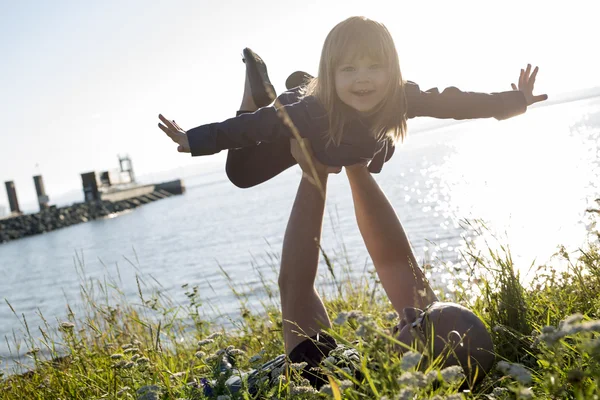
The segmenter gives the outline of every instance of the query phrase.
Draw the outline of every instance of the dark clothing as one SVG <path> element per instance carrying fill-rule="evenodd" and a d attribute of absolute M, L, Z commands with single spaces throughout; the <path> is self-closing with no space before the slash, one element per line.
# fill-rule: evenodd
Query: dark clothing
<path fill-rule="evenodd" d="M 279 375 L 285 374 L 286 365 L 306 362 L 308 364 L 300 372 L 301 377 L 308 380 L 313 388 L 319 389 L 328 382 L 327 376 L 320 365 L 326 357 L 331 357 L 331 364 L 337 368 L 347 367 L 359 381 L 363 378 L 360 369 L 360 355 L 356 349 L 337 344 L 334 338 L 322 332 L 299 343 L 290 353 L 288 357 L 283 354 L 263 364 L 256 369 L 248 372 L 235 374 L 226 381 L 226 385 L 231 393 L 237 393 L 242 387 L 242 383 L 245 379 L 249 394 L 255 395 L 264 387 L 268 388 L 277 385 Z"/>
<path fill-rule="evenodd" d="M 337 344 L 334 338 L 324 333 L 320 333 L 298 344 L 289 354 L 289 358 L 292 363 L 299 363 L 306 362 L 307 366 L 301 371 L 301 376 L 309 381 L 312 386 L 318 389 L 327 382 L 327 378 L 322 372 L 319 367 L 321 363 L 329 354 L 332 350 L 336 349 Z"/>
<path fill-rule="evenodd" d="M 192 156 L 210 155 L 225 149 L 236 149 L 228 154 L 227 173 L 231 181 L 239 187 L 251 187 L 267 180 L 297 163 L 291 155 L 289 139 L 293 137 L 292 133 L 282 120 L 282 109 L 287 114 L 301 136 L 310 140 L 316 159 L 326 166 L 346 166 L 369 161 L 369 171 L 379 173 L 385 161 L 389 160 L 394 151 L 394 144 L 390 139 L 378 140 L 368 133 L 369 128 L 368 121 L 357 114 L 345 127 L 341 145 L 327 145 L 328 116 L 324 108 L 314 96 L 308 96 L 300 99 L 298 88 L 280 95 L 281 110 L 277 110 L 274 106 L 264 107 L 253 113 L 240 115 L 222 122 L 203 125 L 187 131 Z M 524 113 L 527 107 L 524 95 L 520 90 L 488 94 L 462 91 L 454 87 L 447 88 L 441 93 L 435 88 L 422 92 L 417 84 L 408 81 L 405 86 L 408 119 L 421 116 L 449 119 L 495 118 L 501 120 Z"/>

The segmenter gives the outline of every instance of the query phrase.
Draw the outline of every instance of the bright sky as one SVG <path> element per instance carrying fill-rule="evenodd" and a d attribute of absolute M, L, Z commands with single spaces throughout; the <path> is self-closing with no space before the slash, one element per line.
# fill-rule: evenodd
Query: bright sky
<path fill-rule="evenodd" d="M 383 22 L 394 35 L 404 78 L 418 82 L 422 88 L 456 86 L 464 90 L 493 92 L 507 90 L 518 77 L 519 70 L 529 62 L 539 66 L 538 93 L 552 94 L 600 85 L 597 21 L 600 4 L 597 0 L 549 1 L 375 1 L 293 1 L 236 0 L 206 1 L 106 0 L 102 2 L 3 0 L 0 16 L 0 108 L 2 127 L 0 134 L 0 208 L 9 206 L 3 181 L 14 180 L 21 205 L 36 204 L 32 175 L 42 173 L 51 201 L 61 194 L 81 187 L 80 172 L 117 168 L 117 153 L 130 153 L 138 176 L 205 162 L 222 162 L 224 154 L 203 158 L 193 158 L 176 152 L 176 146 L 157 128 L 158 112 L 176 121 L 185 129 L 232 117 L 240 104 L 244 75 L 241 50 L 249 46 L 266 61 L 275 90 L 283 90 L 286 76 L 298 68 L 316 74 L 322 43 L 333 25 L 352 15 L 362 15 Z"/>

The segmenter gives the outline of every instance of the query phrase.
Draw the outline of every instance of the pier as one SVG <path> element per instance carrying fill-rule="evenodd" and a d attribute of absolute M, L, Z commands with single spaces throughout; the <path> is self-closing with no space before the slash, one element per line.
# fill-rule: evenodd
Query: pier
<path fill-rule="evenodd" d="M 140 185 L 136 184 L 131 163 L 130 157 L 119 157 L 120 169 L 115 171 L 89 172 L 81 174 L 84 201 L 63 207 L 58 207 L 49 203 L 49 198 L 46 194 L 42 176 L 38 175 L 33 177 L 37 195 L 40 212 L 25 215 L 20 210 L 14 182 L 10 181 L 5 182 L 11 213 L 8 217 L 0 218 L 0 243 L 51 231 L 76 224 L 106 217 L 121 212 L 133 209 L 148 203 L 185 193 L 185 187 L 180 179 L 176 180 L 154 184 Z"/>

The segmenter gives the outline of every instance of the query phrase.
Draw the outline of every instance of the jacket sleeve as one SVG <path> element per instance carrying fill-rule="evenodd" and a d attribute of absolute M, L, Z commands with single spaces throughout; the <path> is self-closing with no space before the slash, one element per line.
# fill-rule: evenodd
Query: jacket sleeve
<path fill-rule="evenodd" d="M 405 86 L 405 90 L 407 101 L 407 118 L 411 118 L 423 116 L 446 119 L 457 119 L 494 118 L 498 120 L 504 120 L 524 113 L 527 108 L 525 97 L 521 91 L 510 91 L 495 93 L 464 92 L 455 87 L 449 87 L 440 92 L 436 87 L 422 92 L 416 83 L 408 81 Z"/>
<path fill-rule="evenodd" d="M 215 154 L 225 149 L 231 149 L 252 146 L 259 142 L 272 142 L 284 138 L 291 138 L 292 134 L 288 127 L 284 124 L 278 110 L 274 107 L 264 107 L 253 113 L 240 115 L 222 122 L 203 125 L 189 130 L 187 134 L 192 156 L 199 156 Z M 301 132 L 305 130 L 304 126 L 307 122 L 306 111 L 306 105 L 302 101 L 282 107 L 296 126 L 302 126 Z"/>

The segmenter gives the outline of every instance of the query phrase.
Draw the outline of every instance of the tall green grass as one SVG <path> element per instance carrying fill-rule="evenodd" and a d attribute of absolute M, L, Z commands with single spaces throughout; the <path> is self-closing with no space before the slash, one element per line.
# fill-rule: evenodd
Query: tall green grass
<path fill-rule="evenodd" d="M 538 266 L 532 282 L 525 286 L 515 266 L 508 248 L 501 246 L 497 249 L 469 247 L 463 254 L 471 279 L 444 296 L 469 306 L 485 321 L 493 335 L 498 363 L 497 367 L 478 387 L 471 387 L 457 368 L 440 370 L 436 363 L 428 364 L 415 353 L 409 353 L 402 358 L 393 351 L 389 331 L 396 317 L 373 272 L 366 269 L 360 282 L 349 278 L 349 268 L 343 256 L 332 259 L 323 254 L 328 268 L 327 282 L 332 289 L 325 297 L 326 306 L 335 324 L 331 332 L 340 341 L 357 348 L 362 356 L 359 367 L 365 379 L 359 382 L 344 368 L 326 364 L 331 376 L 330 384 L 317 393 L 291 371 L 283 372 L 277 384 L 263 388 L 257 398 L 438 399 L 529 399 L 591 399 L 600 397 L 600 320 L 600 235 L 595 230 L 580 251 L 570 254 L 561 247 L 554 260 L 568 266 L 562 270 L 549 265 Z M 186 301 L 182 305 L 168 296 L 158 282 L 146 282 L 142 276 L 137 277 L 138 299 L 129 302 L 121 289 L 120 275 L 95 281 L 86 277 L 83 262 L 80 258 L 77 267 L 81 283 L 81 311 L 70 311 L 64 320 L 53 323 L 43 319 L 43 325 L 35 328 L 6 301 L 23 328 L 25 337 L 6 339 L 14 354 L 27 352 L 25 359 L 3 370 L 0 382 L 0 398 L 7 399 L 153 399 L 254 398 L 245 390 L 232 396 L 223 382 L 238 370 L 248 370 L 284 352 L 276 284 L 255 268 L 263 287 L 260 310 L 251 308 L 247 288 L 235 286 L 224 269 L 223 274 L 239 304 L 240 318 L 231 320 L 226 326 L 210 323 L 203 311 L 210 306 L 201 299 L 198 287 L 191 284 L 182 285 Z M 278 263 L 277 254 L 269 254 L 275 271 Z M 213 382 L 207 390 L 207 380 Z"/>

